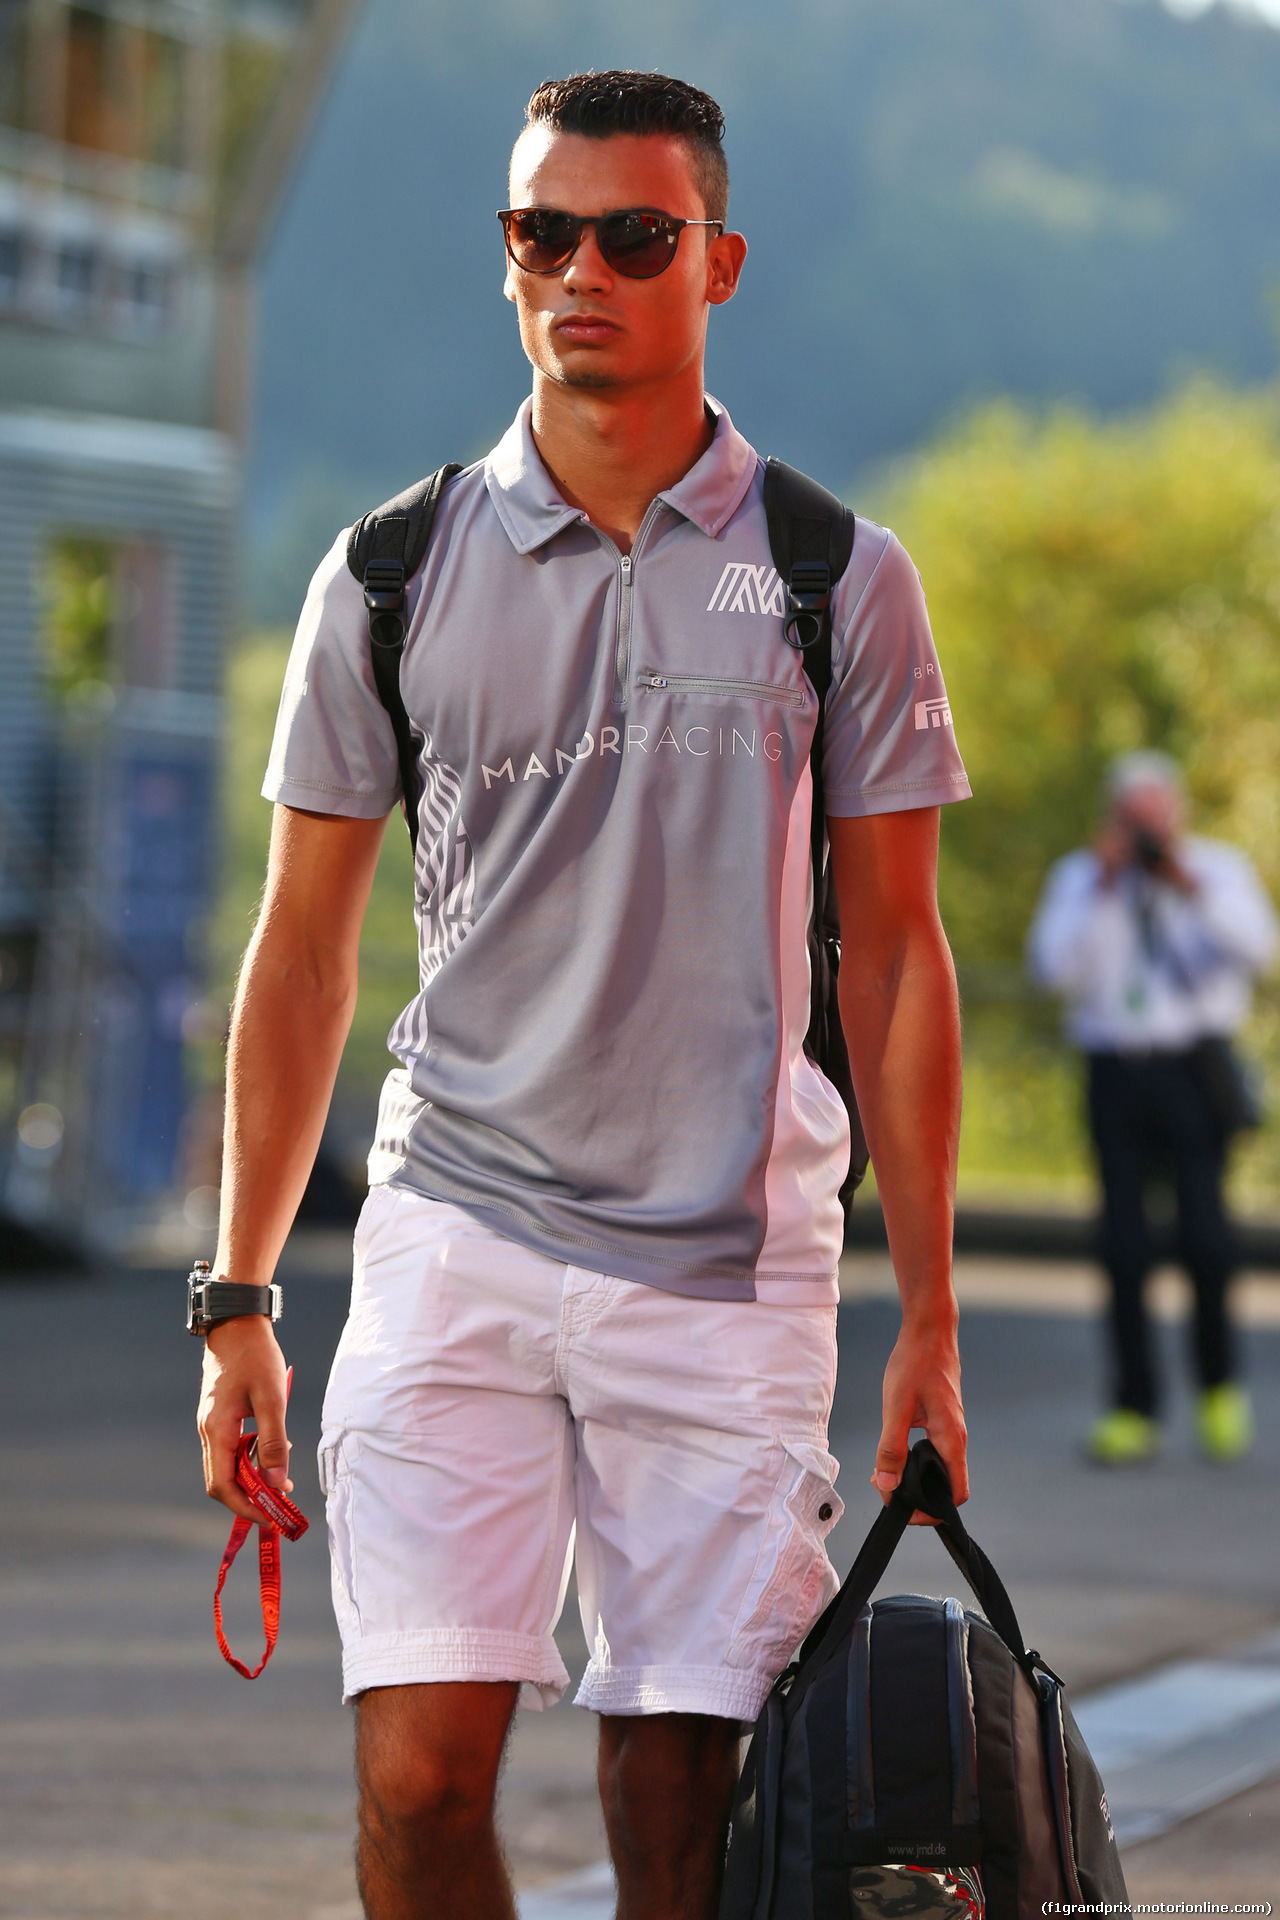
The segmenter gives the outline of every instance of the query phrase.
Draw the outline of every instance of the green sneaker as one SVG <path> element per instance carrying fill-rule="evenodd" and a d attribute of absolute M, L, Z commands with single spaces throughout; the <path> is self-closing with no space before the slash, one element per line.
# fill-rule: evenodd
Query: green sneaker
<path fill-rule="evenodd" d="M 1197 1436 L 1202 1453 L 1211 1461 L 1223 1463 L 1238 1459 L 1248 1452 L 1254 1440 L 1254 1416 L 1249 1396 L 1246 1390 L 1234 1382 L 1228 1381 L 1200 1393 L 1197 1409 Z"/>
<path fill-rule="evenodd" d="M 1108 1465 L 1124 1465 L 1142 1462 L 1153 1458 L 1161 1449 L 1163 1437 L 1159 1424 L 1152 1418 L 1129 1408 L 1117 1407 L 1095 1421 L 1089 1430 L 1085 1442 L 1086 1454 L 1095 1462 Z"/>

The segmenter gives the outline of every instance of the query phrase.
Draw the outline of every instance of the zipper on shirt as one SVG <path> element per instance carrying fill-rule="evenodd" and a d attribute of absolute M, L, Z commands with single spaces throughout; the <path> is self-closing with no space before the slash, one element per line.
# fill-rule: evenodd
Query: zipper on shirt
<path fill-rule="evenodd" d="M 625 709 L 628 704 L 633 575 L 635 559 L 651 522 L 663 502 L 655 497 L 644 515 L 629 554 L 622 554 L 615 543 L 584 515 L 583 519 L 606 547 L 613 553 L 618 563 L 619 579 L 618 609 L 615 637 L 615 684 L 612 702 L 613 709 Z"/>
<path fill-rule="evenodd" d="M 804 704 L 804 694 L 798 690 L 779 686 L 775 683 L 698 677 L 663 673 L 650 669 L 642 669 L 637 676 L 637 686 L 646 690 L 713 695 L 756 699 L 798 707 Z"/>
<path fill-rule="evenodd" d="M 615 683 L 614 706 L 623 708 L 627 707 L 630 643 L 633 554 L 620 555 L 620 576 L 615 661 Z"/>

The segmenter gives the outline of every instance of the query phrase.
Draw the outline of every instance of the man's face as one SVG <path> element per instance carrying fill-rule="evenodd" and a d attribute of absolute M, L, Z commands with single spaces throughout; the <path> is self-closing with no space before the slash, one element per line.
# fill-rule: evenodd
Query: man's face
<path fill-rule="evenodd" d="M 1180 793 L 1174 786 L 1158 781 L 1145 781 L 1130 788 L 1115 805 L 1114 814 L 1119 823 L 1131 833 L 1145 833 L 1163 842 L 1176 842 L 1182 831 L 1184 810 Z"/>
<path fill-rule="evenodd" d="M 669 380 L 702 354 L 709 305 L 723 304 L 734 292 L 747 245 L 740 235 L 717 236 L 709 227 L 682 230 L 672 263 L 659 275 L 646 280 L 628 278 L 607 266 L 596 244 L 594 227 L 585 229 L 577 251 L 563 272 L 546 276 L 529 273 L 508 262 L 504 291 L 517 307 L 523 348 L 536 370 L 561 386 L 619 388 Z M 690 171 L 687 148 L 675 137 L 620 135 L 594 139 L 534 125 L 522 134 L 511 157 L 510 204 L 513 208 L 548 207 L 584 216 L 641 207 L 689 220 L 704 220 L 705 210 Z"/>

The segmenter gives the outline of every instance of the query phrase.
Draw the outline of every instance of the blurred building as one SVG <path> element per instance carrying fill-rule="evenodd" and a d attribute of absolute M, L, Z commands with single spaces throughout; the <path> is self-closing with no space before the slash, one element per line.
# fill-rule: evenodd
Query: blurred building
<path fill-rule="evenodd" d="M 253 267 L 352 5 L 342 0 L 0 0 L 0 1215 L 94 1241 L 171 1189 L 184 1109 L 183 1040 L 201 996 L 203 930 L 210 907 L 221 656 L 233 604 L 238 462 L 249 398 Z"/>

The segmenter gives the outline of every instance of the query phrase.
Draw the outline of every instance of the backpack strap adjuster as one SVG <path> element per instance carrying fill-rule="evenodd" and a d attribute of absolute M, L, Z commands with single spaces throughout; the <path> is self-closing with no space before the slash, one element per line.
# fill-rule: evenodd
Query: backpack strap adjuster
<path fill-rule="evenodd" d="M 792 566 L 787 583 L 788 612 L 784 624 L 784 638 L 796 651 L 805 651 L 816 644 L 823 634 L 825 616 L 829 607 L 832 581 L 830 567 L 826 562 L 796 561 Z"/>
<path fill-rule="evenodd" d="M 364 602 L 369 614 L 370 640 L 378 647 L 397 648 L 403 644 L 406 628 L 405 568 L 403 562 L 385 558 L 373 558 L 367 564 L 364 576 Z"/>

